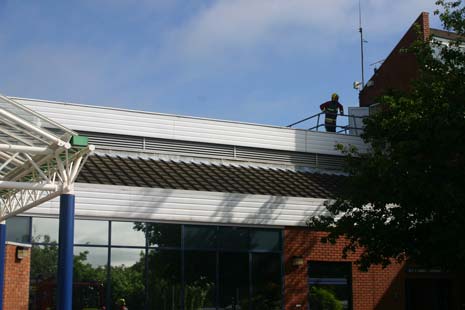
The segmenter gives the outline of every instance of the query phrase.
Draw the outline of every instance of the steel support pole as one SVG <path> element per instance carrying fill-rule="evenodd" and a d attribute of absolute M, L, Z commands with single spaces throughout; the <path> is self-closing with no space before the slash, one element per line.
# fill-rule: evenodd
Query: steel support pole
<path fill-rule="evenodd" d="M 0 310 L 3 310 L 3 301 L 4 281 L 5 263 L 6 241 L 6 225 L 5 221 L 1 221 L 3 222 L 0 222 Z"/>
<path fill-rule="evenodd" d="M 58 282 L 57 290 L 58 310 L 72 310 L 73 275 L 73 253 L 74 229 L 75 195 L 70 194 L 62 194 L 60 197 L 60 210 L 59 233 Z"/>

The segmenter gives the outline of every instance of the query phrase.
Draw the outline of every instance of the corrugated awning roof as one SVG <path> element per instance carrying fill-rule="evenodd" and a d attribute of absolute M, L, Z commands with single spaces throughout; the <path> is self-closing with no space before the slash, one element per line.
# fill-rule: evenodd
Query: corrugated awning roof
<path fill-rule="evenodd" d="M 340 175 L 336 175 L 294 171 L 278 169 L 269 169 L 253 167 L 180 162 L 104 155 L 92 155 L 78 177 L 77 182 L 127 186 L 163 188 L 174 189 L 222 192 L 297 197 L 326 198 L 333 198 L 341 187 L 346 177 Z"/>
<path fill-rule="evenodd" d="M 19 181 L 15 178 L 19 173 L 19 171 L 27 168 L 28 156 L 34 157 L 36 162 L 40 162 L 43 157 L 45 158 L 62 146 L 69 142 L 70 138 L 78 134 L 10 99 L 0 94 L 0 180 L 12 180 Z"/>

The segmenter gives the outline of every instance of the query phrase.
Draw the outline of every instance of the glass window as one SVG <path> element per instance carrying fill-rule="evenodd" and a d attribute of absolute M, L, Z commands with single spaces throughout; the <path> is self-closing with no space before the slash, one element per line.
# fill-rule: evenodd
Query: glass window
<path fill-rule="evenodd" d="M 335 309 L 351 309 L 351 264 L 342 262 L 310 262 L 308 266 L 309 284 L 309 304 L 311 309 L 326 309 L 325 307 L 329 305 Z"/>
<path fill-rule="evenodd" d="M 37 280 L 38 281 L 54 278 L 56 277 L 58 258 L 58 246 L 55 242 L 55 244 L 36 246 L 38 245 L 34 245 L 31 249 L 31 281 Z"/>
<path fill-rule="evenodd" d="M 245 228 L 235 227 L 219 227 L 218 236 L 218 245 L 220 249 L 229 250 L 248 250 L 249 238 L 249 229 Z"/>
<path fill-rule="evenodd" d="M 251 230 L 250 237 L 251 244 L 250 246 L 252 251 L 281 251 L 280 237 L 281 233 L 279 230 L 259 230 L 255 229 Z"/>
<path fill-rule="evenodd" d="M 132 248 L 111 248 L 111 266 L 121 266 L 128 267 L 133 265 L 137 262 L 141 262 L 145 257 L 145 248 L 136 249 Z"/>
<path fill-rule="evenodd" d="M 54 242 L 58 243 L 59 221 L 55 218 L 38 218 L 34 217 L 32 220 L 32 243 L 49 243 Z"/>
<path fill-rule="evenodd" d="M 140 230 L 146 232 L 147 236 L 147 241 L 150 247 L 181 247 L 181 225 L 174 224 L 156 223 L 139 223 L 135 226 Z"/>
<path fill-rule="evenodd" d="M 249 309 L 249 254 L 245 253 L 223 253 L 225 252 L 219 254 L 219 303 L 220 309 L 229 309 L 234 310 Z"/>
<path fill-rule="evenodd" d="M 181 251 L 173 250 L 150 250 L 148 257 L 148 273 L 147 277 L 148 293 L 148 309 L 153 310 L 176 310 L 180 309 L 181 297 Z M 193 299 L 188 299 L 193 303 L 200 302 Z M 198 309 L 196 308 L 188 308 L 192 305 L 191 304 L 185 309 Z"/>
<path fill-rule="evenodd" d="M 184 243 L 186 248 L 195 249 L 216 249 L 216 240 L 217 226 L 185 226 L 184 239 Z"/>
<path fill-rule="evenodd" d="M 113 306 L 111 309 L 120 309 L 115 307 L 120 300 L 123 298 L 128 309 L 144 309 L 145 299 L 145 249 L 111 248 L 111 291 L 109 303 Z"/>
<path fill-rule="evenodd" d="M 282 286 L 281 281 L 281 258 L 280 254 L 270 253 L 254 253 L 252 256 L 252 292 L 253 290 L 252 302 L 254 310 L 281 310 L 281 305 Z"/>
<path fill-rule="evenodd" d="M 241 227 L 182 225 L 158 223 L 111 222 L 111 243 L 112 247 L 108 247 L 109 221 L 77 220 L 75 224 L 74 269 L 74 302 L 73 309 L 100 309 L 104 306 L 108 309 L 116 309 L 117 302 L 124 299 L 128 309 L 163 310 L 180 310 L 183 304 L 185 310 L 205 310 L 209 309 L 240 310 L 250 309 L 259 310 L 281 310 L 282 302 L 282 286 L 281 231 L 277 229 L 256 229 Z M 56 280 L 58 249 L 58 219 L 44 218 L 32 218 L 34 240 L 31 257 L 31 309 L 56 309 Z M 112 263 L 108 266 L 108 254 Z"/>
<path fill-rule="evenodd" d="M 108 259 L 108 247 L 92 247 L 74 246 L 74 254 L 75 258 L 74 261 L 75 270 L 77 266 L 78 267 L 83 267 L 82 271 L 91 271 L 101 267 L 106 267 Z M 87 277 L 77 277 L 80 279 L 88 278 Z M 93 275 L 90 276 L 93 277 Z"/>
<path fill-rule="evenodd" d="M 31 250 L 31 260 L 30 283 L 31 290 L 30 301 L 30 309 L 34 310 L 47 309 L 55 309 L 56 305 L 56 281 L 58 257 L 58 246 L 55 242 L 54 244 L 44 245 L 39 246 L 34 245 Z"/>
<path fill-rule="evenodd" d="M 82 220 L 76 220 L 75 223 L 74 244 L 84 244 L 107 245 L 108 243 L 108 221 Z"/>
<path fill-rule="evenodd" d="M 73 309 L 98 309 L 105 305 L 105 291 L 107 276 L 108 247 L 74 247 L 74 259 L 73 282 Z"/>
<path fill-rule="evenodd" d="M 16 242 L 21 243 L 30 243 L 30 239 L 31 217 L 14 217 L 6 220 L 6 241 Z"/>
<path fill-rule="evenodd" d="M 101 309 L 104 304 L 106 272 L 106 254 L 106 248 L 75 248 L 73 294 L 73 309 Z M 55 243 L 49 245 L 33 246 L 31 257 L 31 291 L 30 302 L 32 310 L 52 309 L 56 309 L 56 281 L 58 253 L 58 245 Z"/>
<path fill-rule="evenodd" d="M 215 307 L 216 257 L 216 252 L 186 251 L 185 256 L 185 280 L 184 301 L 186 309 L 209 309 Z"/>
<path fill-rule="evenodd" d="M 71 309 L 104 309 L 105 301 L 105 283 L 100 281 L 74 281 L 73 284 L 73 300 L 72 298 L 73 308 Z"/>
<path fill-rule="evenodd" d="M 139 229 L 141 223 L 125 222 L 112 222 L 111 225 L 112 232 L 111 235 L 111 244 L 114 245 L 145 246 L 145 235 L 143 230 Z"/>

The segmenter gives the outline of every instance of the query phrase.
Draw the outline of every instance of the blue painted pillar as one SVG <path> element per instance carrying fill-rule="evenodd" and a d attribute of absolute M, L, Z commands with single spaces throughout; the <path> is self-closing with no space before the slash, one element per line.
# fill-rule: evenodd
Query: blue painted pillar
<path fill-rule="evenodd" d="M 57 296 L 57 310 L 72 310 L 73 273 L 73 253 L 74 231 L 75 196 L 71 194 L 62 194 L 60 197 L 60 208 L 59 231 L 59 246 L 58 269 Z"/>
<path fill-rule="evenodd" d="M 3 300 L 4 280 L 5 265 L 6 235 L 6 226 L 5 221 L 1 222 L 0 223 L 0 310 L 3 310 Z"/>

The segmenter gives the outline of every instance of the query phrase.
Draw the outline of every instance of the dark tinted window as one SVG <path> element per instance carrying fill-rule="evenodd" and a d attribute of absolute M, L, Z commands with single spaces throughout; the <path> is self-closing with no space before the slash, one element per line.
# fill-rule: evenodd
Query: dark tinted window
<path fill-rule="evenodd" d="M 176 250 L 150 250 L 148 257 L 148 275 L 147 279 L 148 289 L 148 309 L 152 310 L 156 310 L 160 309 L 165 310 L 176 310 L 180 309 L 181 297 L 181 288 L 182 284 L 181 279 L 181 252 Z"/>
<path fill-rule="evenodd" d="M 249 243 L 249 229 L 245 228 L 235 227 L 219 227 L 218 236 L 218 248 L 226 250 L 247 250 Z"/>
<path fill-rule="evenodd" d="M 16 242 L 21 243 L 30 243 L 31 218 L 27 217 L 14 217 L 6 220 L 6 241 Z"/>
<path fill-rule="evenodd" d="M 215 307 L 215 293 L 216 271 L 216 252 L 186 251 L 185 256 L 185 287 L 184 294 L 185 304 L 189 306 L 185 309 L 211 309 Z"/>
<path fill-rule="evenodd" d="M 252 251 L 281 251 L 280 234 L 281 234 L 279 230 L 252 230 L 250 234 L 250 242 L 251 242 L 250 246 Z"/>
<path fill-rule="evenodd" d="M 146 232 L 148 244 L 152 247 L 181 247 L 181 225 L 174 224 L 156 223 L 141 223 L 137 225 L 136 224 L 136 228 Z"/>
<path fill-rule="evenodd" d="M 217 227 L 213 226 L 185 226 L 185 233 L 184 237 L 185 247 L 191 249 L 212 249 L 216 248 L 216 243 Z"/>
<path fill-rule="evenodd" d="M 231 253 L 221 252 L 219 256 L 219 309 L 249 309 L 249 254 L 245 253 Z"/>
<path fill-rule="evenodd" d="M 252 256 L 252 288 L 253 292 L 252 301 L 254 310 L 281 310 L 282 281 L 281 270 L 281 259 L 280 254 L 270 253 L 254 253 Z"/>

